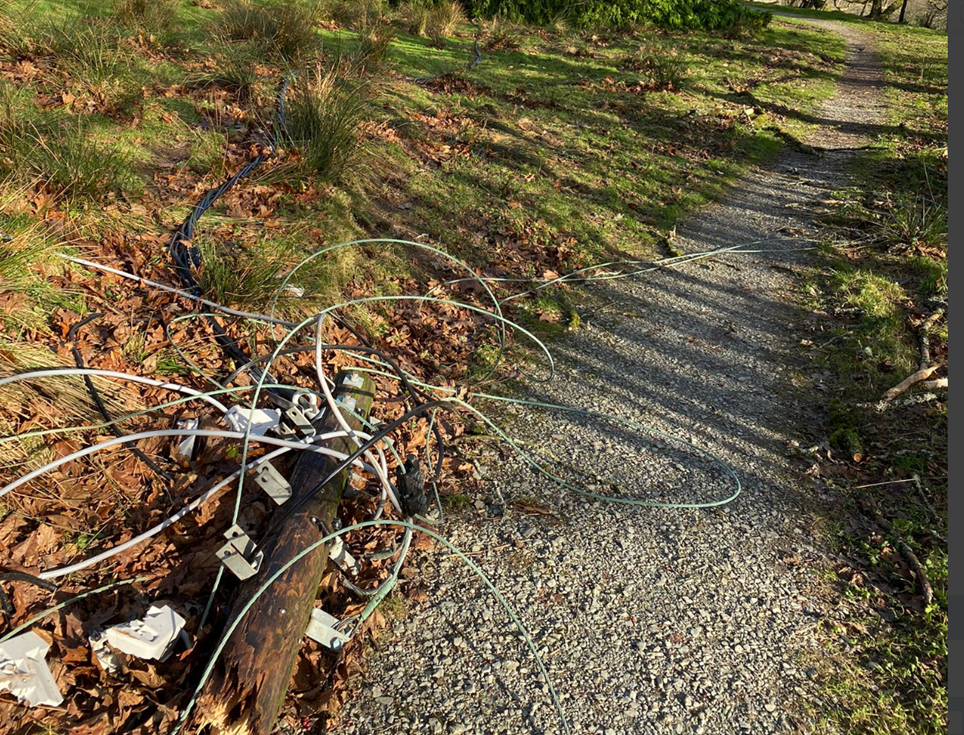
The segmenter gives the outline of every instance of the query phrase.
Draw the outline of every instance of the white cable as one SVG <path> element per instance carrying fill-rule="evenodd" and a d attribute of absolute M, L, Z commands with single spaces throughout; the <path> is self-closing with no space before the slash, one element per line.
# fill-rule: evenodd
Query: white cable
<path fill-rule="evenodd" d="M 224 313 L 234 316 L 264 321 L 289 328 L 297 326 L 297 324 L 266 315 L 235 310 L 210 301 L 186 291 L 152 281 L 128 272 L 116 269 L 94 262 L 74 257 L 61 253 L 55 253 L 56 256 L 71 262 L 115 275 L 183 297 Z"/>
<path fill-rule="evenodd" d="M 0 497 L 30 481 L 64 464 L 114 446 L 149 438 L 192 436 L 225 438 L 245 440 L 247 433 L 224 430 L 175 429 L 155 430 L 113 438 L 99 444 L 85 448 L 56 460 L 21 477 L 0 489 Z M 250 440 L 294 449 L 305 450 L 326 455 L 342 461 L 346 460 L 350 455 L 332 449 L 311 444 L 258 435 L 251 435 Z M 345 436 L 344 432 L 338 431 L 312 437 L 315 442 L 332 438 Z M 377 475 L 379 470 L 357 459 L 351 464 Z"/>
<path fill-rule="evenodd" d="M 203 392 L 182 385 L 126 373 L 92 368 L 56 368 L 16 374 L 0 379 L 0 387 L 11 383 L 38 378 L 57 376 L 68 376 L 85 375 L 119 379 L 142 384 L 158 387 L 192 396 L 205 401 L 217 408 L 223 413 L 227 413 L 228 409 L 225 405 Z"/>
<path fill-rule="evenodd" d="M 336 421 L 354 442 L 357 448 L 361 446 L 359 439 L 361 435 L 353 430 L 341 412 L 341 407 L 335 399 L 328 385 L 329 381 L 324 373 L 323 358 L 323 330 L 324 322 L 327 317 L 327 312 L 321 312 L 316 322 L 315 335 L 315 359 L 317 376 L 330 410 Z M 380 517 L 386 496 L 390 499 L 397 512 L 402 513 L 401 507 L 388 478 L 388 472 L 386 459 L 381 447 L 376 445 L 377 450 L 380 457 L 382 473 L 378 475 L 382 488 L 379 510 L 376 512 L 375 519 Z M 366 452 L 366 456 L 371 456 Z"/>
<path fill-rule="evenodd" d="M 79 571 L 97 564 L 147 540 L 177 522 L 212 498 L 233 481 L 242 473 L 238 470 L 186 505 L 175 514 L 141 534 L 85 560 L 68 566 L 42 572 L 37 576 L 42 579 L 53 579 Z M 248 465 L 249 469 L 269 461 L 290 451 L 290 447 L 282 447 L 254 460 Z"/>

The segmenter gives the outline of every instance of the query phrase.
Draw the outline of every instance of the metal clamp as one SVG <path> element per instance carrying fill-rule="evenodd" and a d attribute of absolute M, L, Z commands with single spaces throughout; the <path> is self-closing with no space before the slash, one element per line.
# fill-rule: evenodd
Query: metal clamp
<path fill-rule="evenodd" d="M 198 436 L 186 436 L 179 444 L 176 450 L 176 460 L 185 466 L 192 461 Z M 185 430 L 196 430 L 199 426 L 199 420 L 195 418 L 189 418 L 177 422 L 177 428 Z"/>
<path fill-rule="evenodd" d="M 298 406 L 293 405 L 283 412 L 284 419 L 286 424 L 291 427 L 300 435 L 305 438 L 310 438 L 316 435 L 316 429 L 309 419 L 305 414 Z"/>
<path fill-rule="evenodd" d="M 342 387 L 345 388 L 359 390 L 364 386 L 364 376 L 358 373 L 351 372 L 342 380 Z M 357 405 L 355 397 L 346 393 L 342 393 L 336 398 L 336 402 L 340 403 L 344 408 L 350 412 L 354 412 Z"/>
<path fill-rule="evenodd" d="M 229 541 L 217 551 L 216 555 L 240 580 L 244 580 L 257 573 L 263 560 L 263 551 L 259 551 L 254 543 L 242 530 L 236 523 L 223 534 Z"/>
<path fill-rule="evenodd" d="M 350 636 L 336 627 L 342 622 L 320 609 L 316 608 L 312 610 L 306 631 L 306 635 L 313 640 L 334 651 L 338 651 L 350 640 Z"/>
<path fill-rule="evenodd" d="M 269 462 L 262 462 L 254 469 L 253 480 L 278 506 L 283 504 L 292 496 L 292 487 L 276 468 Z"/>
<path fill-rule="evenodd" d="M 340 536 L 332 540 L 329 550 L 329 559 L 344 571 L 356 576 L 360 573 L 360 566 L 358 562 L 347 550 Z"/>
<path fill-rule="evenodd" d="M 294 394 L 292 400 L 292 404 L 297 408 L 310 420 L 314 420 L 320 412 L 320 404 L 318 396 L 312 393 L 301 392 Z"/>

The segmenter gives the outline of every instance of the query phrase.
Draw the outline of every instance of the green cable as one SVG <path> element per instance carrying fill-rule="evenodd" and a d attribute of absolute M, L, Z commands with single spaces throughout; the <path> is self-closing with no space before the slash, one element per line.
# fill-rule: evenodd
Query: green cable
<path fill-rule="evenodd" d="M 545 681 L 557 713 L 563 732 L 572 733 L 547 670 L 534 642 L 512 606 L 479 567 L 452 543 L 434 531 L 410 522 L 383 519 L 363 522 L 334 531 L 302 550 L 273 573 L 257 590 L 238 612 L 222 636 L 221 640 L 212 655 L 191 698 L 185 707 L 171 735 L 177 735 L 185 725 L 218 659 L 236 628 L 258 598 L 283 574 L 291 567 L 319 547 L 350 531 L 373 526 L 395 526 L 425 533 L 448 548 L 478 576 L 503 607 L 527 644 Z"/>
<path fill-rule="evenodd" d="M 507 336 L 505 326 L 498 318 L 502 317 L 501 304 L 493 292 L 466 263 L 438 248 L 423 243 L 407 240 L 388 238 L 371 238 L 349 241 L 328 246 L 308 256 L 295 266 L 285 277 L 273 297 L 269 312 L 269 318 L 273 318 L 278 299 L 292 276 L 304 266 L 323 255 L 341 248 L 367 244 L 402 245 L 419 249 L 432 253 L 456 265 L 468 273 L 471 279 L 477 280 L 492 302 L 494 311 L 499 325 L 499 351 L 489 372 L 481 378 L 479 382 L 486 380 L 494 373 L 504 354 Z"/>

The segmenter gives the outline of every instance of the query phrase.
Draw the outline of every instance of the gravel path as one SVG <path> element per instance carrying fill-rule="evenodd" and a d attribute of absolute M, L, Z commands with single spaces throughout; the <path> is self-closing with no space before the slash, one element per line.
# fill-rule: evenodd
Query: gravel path
<path fill-rule="evenodd" d="M 481 470 L 489 496 L 450 521 L 444 533 L 477 562 L 513 604 L 537 643 L 573 733 L 785 733 L 809 729 L 802 705 L 818 687 L 803 655 L 820 653 L 811 631 L 830 610 L 812 569 L 826 558 L 812 532 L 814 512 L 822 502 L 788 449 L 794 428 L 807 420 L 813 402 L 796 386 L 795 325 L 800 319 L 794 296 L 808 255 L 797 250 L 808 230 L 807 207 L 836 183 L 851 152 L 837 151 L 818 157 L 795 152 L 738 183 L 727 202 L 704 211 L 680 231 L 687 253 L 775 237 L 777 252 L 722 257 L 592 288 L 601 306 L 582 318 L 583 327 L 553 346 L 560 367 L 554 382 L 534 387 L 528 397 L 628 417 L 715 452 L 735 470 L 744 488 L 737 501 L 712 510 L 654 509 L 588 501 L 553 486 L 495 443 L 479 442 Z M 442 549 L 417 560 L 414 569 L 428 587 L 428 600 L 392 622 L 366 657 L 369 667 L 332 730 L 339 733 L 561 733 L 545 681 L 504 611 L 462 563 Z M 600 493 L 685 503 L 727 497 L 733 484 L 715 463 L 667 439 L 641 436 L 620 425 L 549 411 L 503 411 L 512 435 L 551 452 L 550 464 L 564 474 L 581 467 Z M 809 143 L 832 149 L 863 146 L 882 110 L 881 81 L 866 38 L 845 24 L 821 23 L 846 37 L 850 45 L 848 70 L 836 96 L 817 113 L 825 127 Z"/>

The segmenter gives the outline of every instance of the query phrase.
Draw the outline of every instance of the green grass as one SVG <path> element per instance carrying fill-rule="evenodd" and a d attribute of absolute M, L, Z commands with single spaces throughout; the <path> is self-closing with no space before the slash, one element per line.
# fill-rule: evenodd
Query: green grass
<path fill-rule="evenodd" d="M 872 33 L 885 67 L 888 112 L 872 149 L 853 163 L 851 185 L 835 195 L 837 202 L 823 217 L 830 246 L 806 287 L 812 309 L 838 318 L 825 320 L 830 327 L 812 353 L 818 365 L 832 374 L 827 427 L 833 448 L 845 461 L 854 447 L 868 450 L 856 476 L 862 484 L 920 477 L 922 494 L 945 518 L 947 485 L 947 405 L 944 395 L 924 408 L 896 408 L 880 414 L 867 406 L 919 367 L 918 323 L 947 296 L 947 37 L 934 31 L 882 23 L 864 23 L 851 16 L 839 17 Z M 827 523 L 828 537 L 848 560 L 842 593 L 854 603 L 844 621 L 827 626 L 828 645 L 839 667 L 823 666 L 828 728 L 856 733 L 902 735 L 945 732 L 947 725 L 947 548 L 941 534 L 945 521 L 931 517 L 914 484 L 906 482 L 869 489 L 883 513 L 924 564 L 936 597 L 926 609 L 891 536 L 869 519 L 861 507 L 861 491 L 841 488 L 852 500 L 844 516 L 859 519 L 849 526 Z M 947 321 L 940 321 L 931 335 L 931 361 L 946 360 Z M 839 655 L 839 635 L 851 645 L 848 655 Z"/>
<path fill-rule="evenodd" d="M 275 0 L 228 0 L 224 6 L 224 11 L 216 18 L 215 33 L 228 40 L 237 41 L 250 41 L 258 45 L 265 55 L 288 64 L 296 64 L 315 55 L 318 50 L 318 38 L 313 27 L 319 13 L 319 3 L 314 0 L 295 0 L 291 2 L 279 2 Z"/>
<path fill-rule="evenodd" d="M 654 253 L 677 222 L 699 206 L 722 195 L 729 183 L 750 165 L 772 158 L 783 144 L 770 126 L 793 128 L 794 120 L 777 114 L 746 120 L 740 89 L 752 89 L 756 105 L 790 94 L 803 110 L 829 93 L 841 51 L 832 38 L 800 28 L 773 27 L 757 40 L 736 41 L 702 34 L 547 34 L 512 25 L 513 43 L 493 43 L 482 64 L 464 77 L 466 88 L 391 82 L 378 73 L 378 104 L 366 111 L 354 89 L 368 78 L 363 70 L 333 80 L 320 73 L 310 95 L 305 92 L 313 76 L 303 72 L 289 96 L 287 147 L 301 167 L 302 188 L 326 187 L 331 200 L 315 197 L 310 205 L 286 195 L 278 211 L 285 223 L 324 217 L 327 232 L 348 234 L 424 233 L 446 248 L 482 266 L 495 262 L 515 273 L 540 275 L 544 269 L 580 266 L 609 255 Z M 327 70 L 354 54 L 389 62 L 402 77 L 461 67 L 471 58 L 471 30 L 447 9 L 437 10 L 435 41 L 401 32 L 393 42 L 378 8 L 301 2 L 279 16 L 270 2 L 232 2 L 224 13 L 176 1 L 163 6 L 179 31 L 175 47 L 143 44 L 143 34 L 161 26 L 161 13 L 138 1 L 50 4 L 15 1 L 12 7 L 34 38 L 35 55 L 66 75 L 76 102 L 42 111 L 28 98 L 58 88 L 62 80 L 41 78 L 19 90 L 38 125 L 77 125 L 76 144 L 50 157 L 58 171 L 26 169 L 83 202 L 113 195 L 135 195 L 153 180 L 157 160 L 176 156 L 181 171 L 210 183 L 236 168 L 244 141 L 228 129 L 268 123 L 281 70 L 322 55 Z M 158 205 L 166 222 L 182 216 L 184 197 L 170 201 L 161 191 Z M 314 30 L 311 17 L 330 17 L 366 32 Z M 622 68 L 621 62 L 645 46 L 650 72 Z M 274 185 L 291 177 L 276 165 L 277 177 L 260 179 Z M 378 128 L 357 135 L 362 117 Z M 502 31 L 497 23 L 486 30 L 490 41 Z M 81 12 L 93 14 L 95 21 L 78 23 Z M 766 52 L 778 46 L 787 49 L 774 57 Z M 352 157 L 361 163 L 346 177 Z"/>

